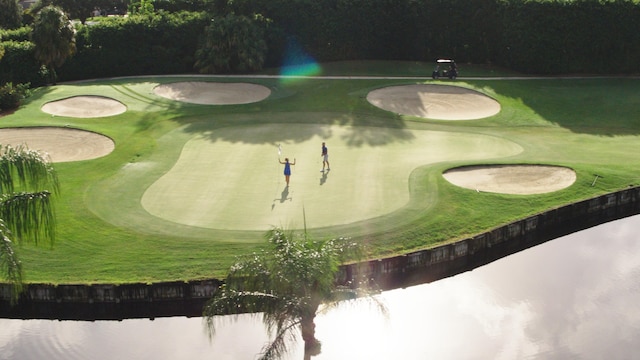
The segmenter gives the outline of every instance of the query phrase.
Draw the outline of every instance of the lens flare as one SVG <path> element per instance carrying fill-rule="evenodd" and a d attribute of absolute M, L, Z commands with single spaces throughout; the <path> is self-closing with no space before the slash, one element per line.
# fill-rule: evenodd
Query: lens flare
<path fill-rule="evenodd" d="M 283 63 L 280 73 L 282 77 L 280 81 L 284 84 L 295 82 L 300 80 L 304 77 L 318 75 L 321 73 L 321 68 L 312 56 L 305 52 L 303 48 L 293 39 L 289 39 Z"/>

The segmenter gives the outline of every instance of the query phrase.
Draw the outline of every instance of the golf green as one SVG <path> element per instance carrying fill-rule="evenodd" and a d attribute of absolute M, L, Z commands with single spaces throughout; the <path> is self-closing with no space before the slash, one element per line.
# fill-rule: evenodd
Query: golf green
<path fill-rule="evenodd" d="M 307 228 L 339 225 L 382 216 L 400 208 L 409 201 L 408 178 L 416 167 L 443 161 L 492 159 L 515 155 L 523 150 L 520 146 L 505 139 L 484 135 L 418 130 L 328 125 L 299 125 L 269 124 L 265 125 L 229 127 L 215 130 L 215 138 L 206 134 L 194 135 L 186 141 L 175 164 L 147 188 L 141 199 L 142 206 L 152 216 L 171 222 L 203 228 L 229 230 L 265 230 L 275 226 L 302 228 L 305 216 Z M 293 163 L 290 186 L 286 186 L 282 165 L 278 161 L 278 144 L 282 148 L 281 161 L 288 157 Z M 328 145 L 331 170 L 322 172 L 321 145 L 323 141 Z M 284 139 L 303 139 L 298 142 Z"/>

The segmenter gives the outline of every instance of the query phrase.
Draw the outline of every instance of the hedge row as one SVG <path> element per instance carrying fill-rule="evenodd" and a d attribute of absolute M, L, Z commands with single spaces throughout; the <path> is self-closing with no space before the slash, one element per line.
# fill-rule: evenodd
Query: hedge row
<path fill-rule="evenodd" d="M 308 51 L 319 60 L 373 59 L 431 60 L 441 57 L 451 57 L 461 62 L 499 64 L 522 72 L 546 74 L 573 73 L 634 73 L 640 71 L 640 6 L 636 0 L 453 0 L 323 0 L 316 2 L 305 0 L 233 0 L 233 6 L 237 13 L 258 12 L 271 19 L 289 34 L 295 35 Z"/>
<path fill-rule="evenodd" d="M 0 41 L 30 41 L 31 27 L 21 27 L 16 29 L 0 29 Z"/>
<path fill-rule="evenodd" d="M 81 26 L 76 41 L 78 52 L 74 57 L 68 60 L 58 73 L 61 80 L 72 80 L 98 77 L 155 74 L 182 73 L 193 72 L 194 55 L 197 48 L 198 40 L 211 17 L 201 12 L 183 12 L 176 14 L 161 13 L 153 16 L 117 17 L 89 26 Z"/>
<path fill-rule="evenodd" d="M 640 7 L 636 1 L 610 0 L 611 1 L 581 0 L 570 2 L 527 2 L 523 3 L 512 0 L 509 5 L 501 8 L 503 41 L 504 46 L 496 49 L 495 61 L 524 72 L 533 73 L 636 73 L 640 70 Z"/>
<path fill-rule="evenodd" d="M 45 84 L 46 78 L 39 68 L 41 68 L 34 56 L 35 45 L 29 41 L 8 41 L 0 43 L 5 51 L 4 55 L 0 61 L 0 84 L 13 83 L 13 84 L 28 83 L 35 87 Z"/>
<path fill-rule="evenodd" d="M 640 6 L 636 0 L 577 0 L 571 1 L 475 0 L 234 0 L 222 5 L 216 1 L 217 11 L 232 12 L 239 15 L 261 14 L 272 21 L 266 35 L 268 50 L 265 67 L 279 66 L 287 55 L 286 41 L 293 42 L 318 61 L 369 59 L 431 61 L 440 57 L 451 57 L 462 63 L 492 63 L 527 73 L 550 74 L 575 73 L 637 73 L 640 69 Z M 61 80 L 142 74 L 193 73 L 198 41 L 214 15 L 203 12 L 160 13 L 155 15 L 108 19 L 89 26 L 79 26 L 77 37 L 78 53 L 58 71 Z M 38 84 L 37 76 L 33 75 L 34 61 L 27 59 L 28 45 L 5 45 L 7 54 L 0 62 L 0 82 L 28 82 Z"/>

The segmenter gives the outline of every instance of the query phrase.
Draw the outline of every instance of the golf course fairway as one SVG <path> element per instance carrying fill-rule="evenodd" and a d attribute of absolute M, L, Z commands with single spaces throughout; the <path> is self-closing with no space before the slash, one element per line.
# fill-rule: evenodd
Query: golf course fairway
<path fill-rule="evenodd" d="M 154 76 L 91 80 L 39 88 L 17 111 L 1 116 L 0 144 L 25 145 L 50 155 L 62 186 L 56 201 L 57 240 L 51 245 L 18 247 L 29 283 L 73 284 L 84 283 L 128 283 L 223 278 L 237 257 L 264 249 L 264 232 L 275 226 L 318 240 L 345 237 L 365 246 L 369 259 L 398 255 L 464 239 L 543 211 L 639 184 L 640 110 L 636 103 L 640 82 L 632 78 L 557 79 L 492 77 L 492 68 L 465 66 L 465 75 L 454 81 L 437 81 L 427 77 L 401 77 L 370 76 L 370 63 L 356 63 L 363 70 L 352 77 L 341 77 L 340 64 L 325 64 L 323 77 L 283 78 L 279 76 Z M 288 188 L 279 158 L 295 160 Z M 407 62 L 380 62 L 379 69 L 412 69 Z M 322 172 L 321 143 L 328 145 L 330 170 Z M 431 65 L 424 63 L 425 74 L 431 73 Z"/>

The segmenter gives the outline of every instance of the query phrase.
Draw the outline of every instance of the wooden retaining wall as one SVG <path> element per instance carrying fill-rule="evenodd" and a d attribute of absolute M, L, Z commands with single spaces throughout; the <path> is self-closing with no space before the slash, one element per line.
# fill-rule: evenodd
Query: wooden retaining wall
<path fill-rule="evenodd" d="M 631 187 L 626 189 L 547 211 L 460 241 L 402 255 L 343 266 L 339 272 L 338 283 L 355 285 L 360 278 L 375 282 L 384 290 L 426 283 L 468 271 L 514 253 L 562 236 L 607 222 L 640 213 L 640 187 Z M 189 282 L 168 282 L 148 284 L 143 283 L 115 285 L 109 284 L 69 285 L 30 284 L 15 305 L 10 304 L 10 285 L 0 283 L 0 318 L 17 318 L 95 320 L 105 319 L 116 320 L 128 318 L 150 318 L 170 316 L 200 316 L 205 303 L 222 283 L 219 279 Z"/>

